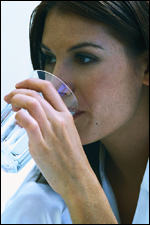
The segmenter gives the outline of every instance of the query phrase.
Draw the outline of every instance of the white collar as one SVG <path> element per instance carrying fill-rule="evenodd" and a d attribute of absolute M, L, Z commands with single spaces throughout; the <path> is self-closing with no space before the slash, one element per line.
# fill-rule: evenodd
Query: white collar
<path fill-rule="evenodd" d="M 105 165 L 105 159 L 106 151 L 105 147 L 101 144 L 100 145 L 99 163 L 99 168 L 101 184 L 104 191 L 106 195 L 110 205 L 117 220 L 119 224 L 121 223 L 120 216 L 119 217 L 119 212 L 116 199 L 114 193 L 110 184 L 105 174 L 105 169 L 104 171 Z"/>

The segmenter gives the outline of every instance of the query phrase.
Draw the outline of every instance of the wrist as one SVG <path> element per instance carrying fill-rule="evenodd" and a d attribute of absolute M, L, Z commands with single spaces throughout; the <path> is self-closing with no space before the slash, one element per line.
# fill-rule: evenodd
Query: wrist
<path fill-rule="evenodd" d="M 92 224 L 96 224 L 94 223 L 102 224 L 106 223 L 109 224 L 113 224 L 113 223 L 117 224 L 117 221 L 113 213 L 106 196 L 97 178 L 94 173 L 89 175 L 85 177 L 74 185 L 71 189 L 69 189 L 64 199 L 66 203 L 70 213 L 72 220 L 73 223 L 78 224 L 87 224 L 85 223 Z"/>

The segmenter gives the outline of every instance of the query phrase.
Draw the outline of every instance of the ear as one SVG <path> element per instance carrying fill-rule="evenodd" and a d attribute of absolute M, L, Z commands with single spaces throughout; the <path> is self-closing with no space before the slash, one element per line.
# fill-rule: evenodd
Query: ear
<path fill-rule="evenodd" d="M 143 84 L 149 86 L 149 57 L 147 53 L 145 58 L 144 56 L 143 64 L 142 62 L 143 76 Z"/>
<path fill-rule="evenodd" d="M 144 72 L 143 80 L 143 84 L 147 85 L 148 87 L 149 85 L 149 64 L 146 65 L 148 65 L 146 70 Z"/>
<path fill-rule="evenodd" d="M 149 71 L 147 71 L 149 70 L 145 71 L 145 74 L 143 78 L 143 84 L 147 85 L 148 87 L 149 85 Z"/>

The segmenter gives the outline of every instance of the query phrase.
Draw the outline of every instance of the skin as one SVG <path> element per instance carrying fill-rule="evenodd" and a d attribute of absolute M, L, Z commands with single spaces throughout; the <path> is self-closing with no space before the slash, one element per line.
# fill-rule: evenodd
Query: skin
<path fill-rule="evenodd" d="M 146 57 L 142 57 L 138 60 L 132 60 L 126 55 L 124 45 L 116 39 L 110 34 L 107 26 L 101 23 L 93 21 L 71 13 L 62 14 L 56 10 L 47 16 L 43 33 L 42 42 L 52 53 L 47 52 L 44 48 L 41 49 L 44 54 L 48 54 L 53 57 L 51 65 L 47 60 L 45 70 L 51 72 L 57 76 L 70 86 L 77 98 L 79 103 L 79 110 L 83 113 L 79 113 L 73 118 L 53 86 L 49 82 L 37 79 L 28 79 L 17 85 L 15 90 L 10 93 L 4 100 L 12 104 L 14 111 L 19 111 L 16 115 L 16 119 L 27 131 L 29 138 L 29 145 L 30 153 L 50 185 L 57 192 L 63 197 L 69 209 L 73 223 L 97 223 L 101 224 L 106 223 L 117 223 L 106 197 L 85 155 L 82 145 L 90 143 L 99 140 L 104 144 L 108 151 L 108 156 L 106 162 L 106 173 L 116 196 L 120 213 L 122 223 L 131 223 L 135 210 L 140 186 L 148 158 L 149 140 L 148 142 L 149 132 L 148 122 L 149 114 L 148 107 L 149 75 L 147 69 L 148 66 Z M 104 48 L 85 47 L 70 51 L 66 51 L 69 49 L 83 42 L 91 42 Z M 80 53 L 86 53 L 86 58 L 76 56 Z M 23 108 L 28 110 L 29 114 L 18 109 Z M 37 92 L 42 92 L 44 99 Z M 88 57 L 92 54 L 92 59 Z M 96 193 L 93 197 L 92 193 Z"/>

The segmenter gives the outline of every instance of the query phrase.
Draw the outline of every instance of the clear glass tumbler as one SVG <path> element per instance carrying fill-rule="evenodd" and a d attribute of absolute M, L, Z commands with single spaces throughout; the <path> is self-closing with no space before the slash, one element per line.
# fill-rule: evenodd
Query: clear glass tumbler
<path fill-rule="evenodd" d="M 2 110 L 1 115 L 1 167 L 3 171 L 10 173 L 16 173 L 20 171 L 30 160 L 32 158 L 29 151 L 28 142 L 28 137 L 27 133 L 25 129 L 19 125 L 15 119 L 16 112 L 12 111 L 12 109 L 11 104 L 7 104 L 5 108 Z M 62 99 L 68 108 L 71 114 L 73 115 L 77 112 L 78 108 L 78 102 L 74 94 L 68 86 L 62 81 L 54 75 L 45 71 L 41 70 L 36 70 L 32 72 L 31 77 L 33 78 L 37 78 L 50 81 L 54 86 L 60 95 Z M 23 110 L 25 109 L 20 109 Z"/>

